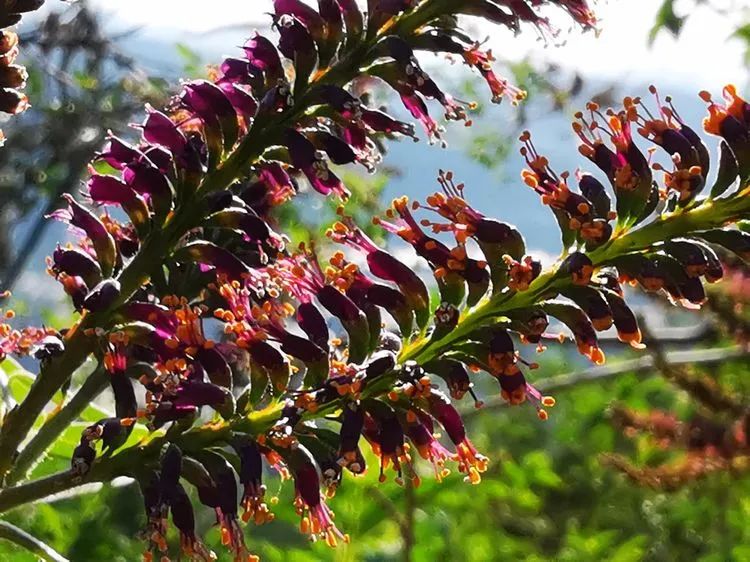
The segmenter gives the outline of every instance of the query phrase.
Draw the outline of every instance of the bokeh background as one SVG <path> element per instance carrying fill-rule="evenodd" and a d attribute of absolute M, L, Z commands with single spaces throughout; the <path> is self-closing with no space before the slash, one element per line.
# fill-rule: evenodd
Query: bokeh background
<path fill-rule="evenodd" d="M 439 484 L 426 477 L 418 489 L 376 484 L 376 474 L 346 481 L 332 502 L 339 526 L 352 536 L 351 544 L 334 549 L 310 544 L 296 530 L 297 518 L 290 507 L 291 487 L 270 479 L 269 492 L 280 497 L 276 522 L 247 530 L 248 545 L 265 560 L 592 560 L 750 560 L 750 482 L 741 466 L 667 491 L 638 485 L 602 462 L 602 454 L 618 453 L 645 467 L 680 462 L 681 455 L 645 435 L 627 435 L 613 422 L 620 407 L 644 411 L 660 408 L 686 419 L 701 413 L 703 407 L 673 383 L 669 368 L 714 380 L 741 404 L 750 391 L 750 365 L 742 342 L 744 315 L 737 305 L 745 298 L 744 270 L 738 269 L 731 292 L 715 290 L 716 303 L 704 312 L 686 313 L 644 296 L 637 296 L 651 346 L 648 352 L 625 351 L 612 337 L 607 340 L 608 367 L 591 369 L 567 348 L 546 351 L 534 379 L 554 393 L 558 403 L 547 423 L 538 422 L 533 408 L 505 408 L 492 397 L 478 415 L 468 412 L 474 443 L 494 460 L 481 485 L 473 488 L 455 474 Z M 462 99 L 479 101 L 472 128 L 448 124 L 448 148 L 407 142 L 394 143 L 376 175 L 347 175 L 357 213 L 376 213 L 383 203 L 403 193 L 418 199 L 435 189 L 437 168 L 451 169 L 466 186 L 471 203 L 486 213 L 518 225 L 532 253 L 552 262 L 559 251 L 558 232 L 551 215 L 518 179 L 523 163 L 516 138 L 521 130 L 531 129 L 537 146 L 559 172 L 583 166 L 570 126 L 571 115 L 592 97 L 606 107 L 627 95 L 646 95 L 649 83 L 672 95 L 684 119 L 697 127 L 705 108 L 696 93 L 705 88 L 717 93 L 727 81 L 747 87 L 750 67 L 750 8 L 745 0 L 612 0 L 598 5 L 602 31 L 597 35 L 565 29 L 553 42 L 543 42 L 532 28 L 518 36 L 493 30 L 487 40 L 506 75 L 530 93 L 522 107 L 487 105 L 487 93 L 462 65 L 426 58 L 425 64 Z M 71 313 L 55 283 L 45 274 L 45 257 L 66 235 L 64 227 L 43 220 L 65 192 L 77 193 L 88 161 L 109 129 L 125 137 L 144 102 L 165 103 L 182 78 L 206 75 L 208 66 L 235 52 L 253 30 L 269 28 L 271 0 L 131 0 L 124 2 L 81 0 L 74 4 L 53 1 L 20 26 L 32 109 L 3 127 L 9 140 L 0 154 L 0 288 L 12 288 L 21 319 L 63 326 Z M 76 561 L 139 560 L 141 545 L 137 535 L 144 521 L 138 488 L 123 480 L 8 514 L 9 519 Z M 296 240 L 321 236 L 334 211 L 321 197 L 304 197 L 281 219 Z M 0 560 L 22 561 L 35 559 L 0 541 Z M 205 510 L 198 521 L 214 544 L 218 539 L 212 514 Z M 36 470 L 50 472 L 66 464 L 53 453 Z M 498 389 L 479 386 L 478 392 L 489 397 Z M 394 244 L 393 251 L 410 260 L 404 248 Z M 378 101 L 391 102 L 383 91 Z"/>

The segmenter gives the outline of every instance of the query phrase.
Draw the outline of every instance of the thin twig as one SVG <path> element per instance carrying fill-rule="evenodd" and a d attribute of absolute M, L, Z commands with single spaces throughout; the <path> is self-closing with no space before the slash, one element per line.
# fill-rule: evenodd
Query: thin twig
<path fill-rule="evenodd" d="M 0 538 L 13 543 L 27 550 L 46 562 L 69 562 L 68 559 L 60 554 L 43 542 L 29 534 L 25 531 L 5 521 L 0 520 Z"/>
<path fill-rule="evenodd" d="M 47 449 L 59 436 L 107 386 L 109 381 L 109 375 L 101 366 L 88 376 L 71 400 L 47 421 L 31 439 L 20 452 L 7 478 L 8 485 L 13 485 L 25 477 L 30 468 L 40 460 Z"/>
<path fill-rule="evenodd" d="M 558 391 L 583 384 L 609 379 L 625 373 L 632 372 L 641 377 L 648 377 L 652 375 L 657 364 L 657 360 L 651 354 L 642 357 L 609 365 L 597 366 L 586 369 L 552 377 L 540 381 L 534 385 L 542 392 Z M 665 352 L 666 363 L 671 366 L 690 365 L 709 365 L 749 356 L 750 352 L 744 346 L 737 346 L 699 350 L 684 350 Z M 499 397 L 494 397 L 485 401 L 484 407 L 479 410 L 475 409 L 467 410 L 463 415 L 464 419 L 470 418 L 480 411 L 504 407 L 508 404 Z"/>

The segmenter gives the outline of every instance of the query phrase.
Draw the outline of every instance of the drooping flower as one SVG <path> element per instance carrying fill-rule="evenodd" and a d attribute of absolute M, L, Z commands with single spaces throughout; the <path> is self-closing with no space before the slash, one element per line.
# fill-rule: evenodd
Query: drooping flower
<path fill-rule="evenodd" d="M 497 76 L 492 68 L 492 63 L 495 59 L 491 50 L 483 51 L 479 43 L 474 44 L 465 48 L 462 55 L 466 64 L 477 69 L 487 83 L 491 90 L 493 103 L 500 103 L 504 97 L 510 100 L 512 104 L 516 105 L 525 99 L 527 95 L 525 91 L 513 86 L 507 79 Z"/>
<path fill-rule="evenodd" d="M 379 481 L 384 483 L 386 479 L 385 470 L 392 466 L 396 474 L 395 482 L 403 486 L 403 477 L 405 468 L 410 478 L 414 476 L 410 458 L 407 453 L 404 440 L 404 430 L 394 410 L 383 402 L 374 401 L 367 404 L 363 430 L 363 435 L 370 444 L 374 453 L 380 460 L 380 466 Z"/>
<path fill-rule="evenodd" d="M 426 402 L 428 411 L 438 422 L 444 428 L 450 439 L 456 447 L 459 472 L 466 474 L 465 479 L 473 484 L 478 484 L 481 480 L 481 473 L 485 472 L 488 466 L 488 459 L 479 453 L 466 435 L 464 425 L 459 413 L 445 396 L 438 392 L 432 392 Z"/>
<path fill-rule="evenodd" d="M 314 540 L 321 538 L 331 547 L 337 546 L 338 541 L 349 542 L 349 537 L 340 532 L 333 521 L 333 513 L 326 504 L 321 494 L 318 470 L 310 453 L 300 446 L 290 452 L 289 464 L 293 474 L 296 494 L 295 505 L 301 518 L 300 529 L 304 534 L 308 534 Z"/>
<path fill-rule="evenodd" d="M 292 160 L 293 165 L 303 172 L 314 189 L 324 195 L 334 194 L 343 199 L 348 198 L 349 192 L 335 173 L 330 170 L 321 152 L 316 149 L 312 142 L 298 131 L 289 129 L 286 134 L 286 144 Z"/>
<path fill-rule="evenodd" d="M 244 510 L 242 517 L 243 521 L 253 520 L 257 525 L 272 521 L 275 516 L 270 512 L 265 500 L 266 487 L 262 483 L 262 459 L 260 451 L 256 442 L 250 439 L 238 439 L 232 443 L 240 459 L 239 481 L 244 487 L 240 504 Z"/>

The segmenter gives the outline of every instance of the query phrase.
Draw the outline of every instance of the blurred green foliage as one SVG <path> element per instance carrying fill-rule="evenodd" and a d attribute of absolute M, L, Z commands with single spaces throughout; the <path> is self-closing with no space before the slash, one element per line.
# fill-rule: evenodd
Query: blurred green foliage
<path fill-rule="evenodd" d="M 732 2 L 726 2 L 719 0 L 693 0 L 682 2 L 675 0 L 662 0 L 654 23 L 649 34 L 649 42 L 653 42 L 662 31 L 666 31 L 676 37 L 680 35 L 685 24 L 699 7 L 704 7 L 722 14 L 730 21 L 734 22 L 734 31 L 730 37 L 742 40 L 745 44 L 745 62 L 750 64 L 750 6 L 744 1 Z"/>
<path fill-rule="evenodd" d="M 744 523 L 750 515 L 750 479 L 720 474 L 675 493 L 666 494 L 633 486 L 620 475 L 600 465 L 598 453 L 616 450 L 643 464 L 660 463 L 669 454 L 644 437 L 628 440 L 608 422 L 608 407 L 615 399 L 634 409 L 665 408 L 686 416 L 691 413 L 692 403 L 660 377 L 623 375 L 605 383 L 578 385 L 557 394 L 558 403 L 548 423 L 538 421 L 532 408 L 494 408 L 471 417 L 470 431 L 476 445 L 494 461 L 480 485 L 473 487 L 455 472 L 439 484 L 433 479 L 429 465 L 418 462 L 423 482 L 411 495 L 391 482 L 378 486 L 376 461 L 370 454 L 368 475 L 359 479 L 347 478 L 331 504 L 337 514 L 337 525 L 351 535 L 351 543 L 332 550 L 322 544 L 310 545 L 296 529 L 299 522 L 291 507 L 293 487 L 272 476 L 267 478 L 270 496 L 279 495 L 275 521 L 263 527 L 247 527 L 248 546 L 265 561 L 348 560 L 479 561 L 483 560 L 638 561 L 698 560 L 703 561 L 750 560 L 750 528 Z M 144 522 L 140 497 L 133 485 L 125 485 L 12 512 L 7 518 L 76 561 L 100 560 L 125 561 L 138 560 L 142 546 L 137 535 Z M 745 396 L 750 390 L 750 368 L 744 361 L 722 364 L 716 377 Z M 548 352 L 538 380 L 568 370 L 566 357 Z M 5 543 L 0 543 L 0 560 L 26 561 L 34 559 Z M 215 521 L 207 507 L 198 514 L 200 527 L 208 530 Z M 226 555 L 219 546 L 216 527 L 206 535 L 222 561 Z M 497 390 L 490 387 L 481 389 L 486 395 Z M 413 546 L 408 552 L 404 550 L 405 541 Z"/>

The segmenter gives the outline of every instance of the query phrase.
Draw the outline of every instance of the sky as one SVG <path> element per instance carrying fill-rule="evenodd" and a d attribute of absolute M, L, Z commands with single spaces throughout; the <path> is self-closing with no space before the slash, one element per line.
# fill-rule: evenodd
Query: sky
<path fill-rule="evenodd" d="M 596 3 L 595 8 L 600 18 L 602 30 L 598 37 L 594 33 L 580 34 L 575 30 L 568 35 L 564 46 L 546 46 L 538 40 L 535 32 L 528 27 L 519 38 L 493 27 L 489 44 L 504 57 L 517 58 L 527 55 L 557 62 L 564 67 L 576 67 L 583 75 L 607 78 L 617 77 L 660 76 L 674 84 L 693 85 L 697 79 L 712 84 L 745 79 L 747 69 L 742 63 L 742 45 L 736 41 L 724 41 L 732 32 L 731 21 L 707 8 L 696 8 L 679 41 L 663 33 L 650 49 L 645 39 L 661 2 L 657 0 L 611 0 Z M 189 43 L 189 34 L 205 34 L 226 26 L 241 30 L 246 27 L 248 31 L 261 27 L 268 21 L 267 13 L 272 10 L 272 0 L 131 0 L 125 2 L 113 2 L 109 0 L 95 0 L 117 26 L 138 26 L 147 34 L 180 34 Z M 738 0 L 715 0 L 714 5 L 737 5 Z M 692 2 L 685 1 L 677 8 L 690 9 Z M 556 9 L 549 13 L 554 21 Z M 569 27 L 569 23 L 561 22 L 561 27 Z M 508 52 L 508 45 L 512 45 L 514 51 Z"/>

